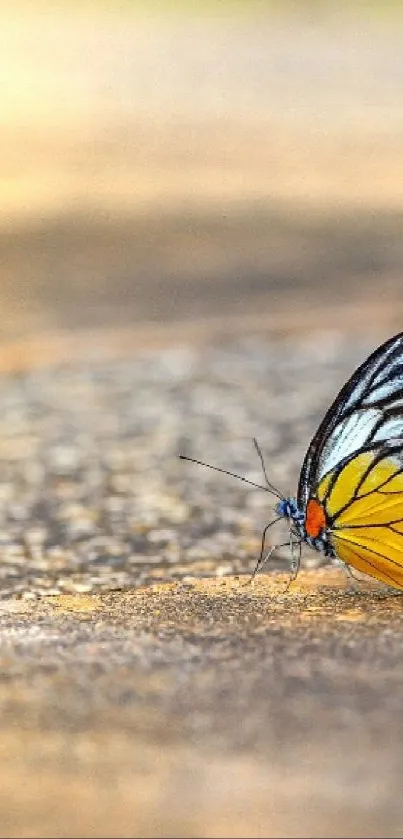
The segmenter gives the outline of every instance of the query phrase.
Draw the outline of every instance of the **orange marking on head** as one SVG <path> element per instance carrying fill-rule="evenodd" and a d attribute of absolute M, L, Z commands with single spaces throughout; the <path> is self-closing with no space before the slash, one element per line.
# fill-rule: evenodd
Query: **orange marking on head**
<path fill-rule="evenodd" d="M 317 538 L 321 531 L 326 525 L 326 517 L 324 509 L 318 501 L 314 499 L 310 499 L 307 504 L 305 522 L 305 527 L 308 537 Z"/>

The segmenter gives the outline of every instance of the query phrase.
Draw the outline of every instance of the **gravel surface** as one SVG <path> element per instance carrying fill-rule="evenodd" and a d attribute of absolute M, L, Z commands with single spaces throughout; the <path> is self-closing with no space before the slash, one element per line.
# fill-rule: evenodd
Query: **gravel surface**
<path fill-rule="evenodd" d="M 179 460 L 180 453 L 197 457 L 261 483 L 263 475 L 251 438 L 258 437 L 272 481 L 285 491 L 295 492 L 303 454 L 323 411 L 356 364 L 371 347 L 344 346 L 340 334 L 326 335 L 319 340 L 301 339 L 299 343 L 278 344 L 250 338 L 231 345 L 193 348 L 183 345 L 107 363 L 66 364 L 13 376 L 4 376 L 0 393 L 0 542 L 2 557 L 0 572 L 1 596 L 18 593 L 25 597 L 64 592 L 87 592 L 137 586 L 150 581 L 180 579 L 187 575 L 246 573 L 252 568 L 258 553 L 261 531 L 272 514 L 274 498 L 236 480 Z M 282 568 L 290 561 L 287 547 L 276 554 Z M 307 550 L 306 561 L 314 564 L 320 557 Z M 280 542 L 287 538 L 283 527 L 275 534 Z"/>
<path fill-rule="evenodd" d="M 178 459 L 179 452 L 200 457 L 259 482 L 263 476 L 251 441 L 255 434 L 263 447 L 270 478 L 282 488 L 295 487 L 303 453 L 321 415 L 346 377 L 372 347 L 346 341 L 340 333 L 314 334 L 279 343 L 252 337 L 195 346 L 185 343 L 113 359 L 69 362 L 3 377 L 0 399 L 0 518 L 1 524 L 0 679 L 1 836 L 182 836 L 387 836 L 398 837 L 403 819 L 400 790 L 402 770 L 401 727 L 402 687 L 401 666 L 402 598 L 371 584 L 352 588 L 342 568 L 304 569 L 287 595 L 283 591 L 289 574 L 261 574 L 249 588 L 243 584 L 257 557 L 261 531 L 271 514 L 271 497 L 240 482 Z M 287 548 L 277 552 L 272 568 L 289 568 Z M 304 561 L 315 565 L 321 558 L 308 550 Z"/>

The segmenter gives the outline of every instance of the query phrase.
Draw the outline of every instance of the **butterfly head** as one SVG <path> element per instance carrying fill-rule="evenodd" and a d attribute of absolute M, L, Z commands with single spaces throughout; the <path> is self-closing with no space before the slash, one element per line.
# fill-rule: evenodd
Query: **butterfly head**
<path fill-rule="evenodd" d="M 297 525 L 303 524 L 306 515 L 300 509 L 295 498 L 288 497 L 280 500 L 276 507 L 276 511 L 279 516 L 286 518 L 291 522 Z"/>
<path fill-rule="evenodd" d="M 325 551 L 328 539 L 326 515 L 323 506 L 315 499 L 310 499 L 306 507 L 301 510 L 295 498 L 284 498 L 277 504 L 276 511 L 279 516 L 287 519 L 292 530 L 304 541 L 317 550 Z"/>

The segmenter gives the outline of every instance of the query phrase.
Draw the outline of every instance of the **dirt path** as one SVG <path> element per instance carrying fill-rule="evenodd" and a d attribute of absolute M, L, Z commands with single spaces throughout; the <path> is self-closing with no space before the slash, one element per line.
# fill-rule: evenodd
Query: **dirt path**
<path fill-rule="evenodd" d="M 282 596 L 286 577 L 260 578 L 251 589 L 245 589 L 237 579 L 197 581 L 100 596 L 79 595 L 54 598 L 33 605 L 12 600 L 3 604 L 0 613 L 3 683 L 0 693 L 2 712 L 3 795 L 1 835 L 6 836 L 268 836 L 398 836 L 403 815 L 399 793 L 401 772 L 401 599 L 368 591 L 348 594 L 343 572 L 303 572 L 291 593 Z"/>

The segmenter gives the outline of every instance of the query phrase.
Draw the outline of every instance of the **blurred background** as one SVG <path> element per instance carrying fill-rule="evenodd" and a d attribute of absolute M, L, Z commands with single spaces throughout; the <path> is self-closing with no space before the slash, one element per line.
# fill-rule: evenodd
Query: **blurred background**
<path fill-rule="evenodd" d="M 20 0 L 2 6 L 0 65 L 2 91 L 1 130 L 0 278 L 1 340 L 19 340 L 63 330 L 104 328 L 159 329 L 166 324 L 226 321 L 233 330 L 259 323 L 267 329 L 293 325 L 357 328 L 356 307 L 365 310 L 366 324 L 400 324 L 401 311 L 403 176 L 403 29 L 400 3 L 354 0 L 336 5 L 324 0 L 182 0 L 176 3 L 135 0 L 65 0 L 51 5 L 39 0 Z"/>
<path fill-rule="evenodd" d="M 318 590 L 320 571 L 311 594 L 280 599 L 277 613 L 266 576 L 248 590 L 233 579 L 254 568 L 273 499 L 236 481 L 178 460 L 182 452 L 262 482 L 260 463 L 250 440 L 258 436 L 272 483 L 293 493 L 307 443 L 338 387 L 378 341 L 403 328 L 403 6 L 396 0 L 159 0 L 14 0 L 0 9 L 0 372 L 0 410 L 0 725 L 3 760 L 0 836 L 333 836 L 397 836 L 402 825 L 401 668 L 401 610 L 374 600 Z M 279 524 L 279 550 L 269 567 L 290 570 L 287 537 Z M 169 579 L 182 581 L 180 589 L 156 586 Z M 101 352 L 120 351 L 100 364 Z M 321 559 L 308 549 L 306 563 Z"/>

